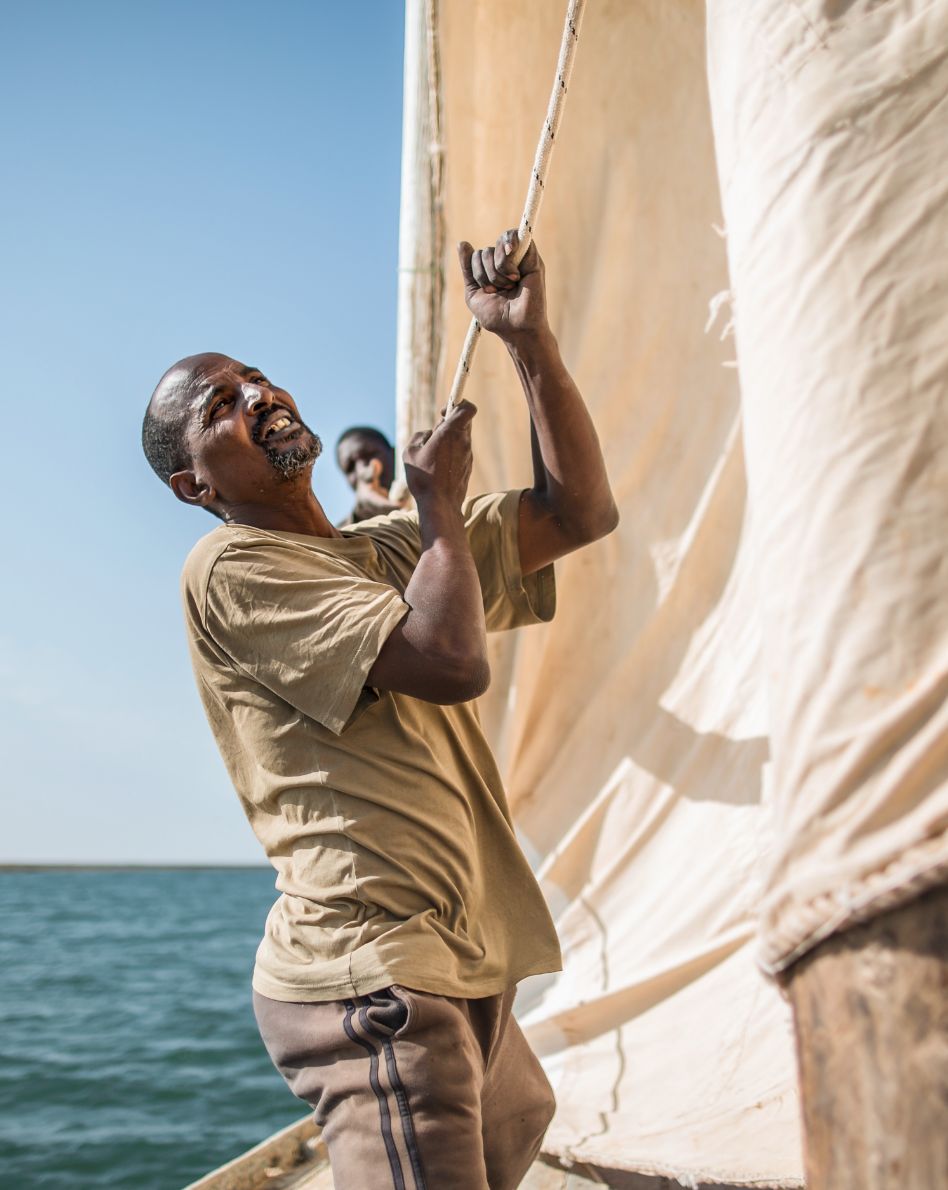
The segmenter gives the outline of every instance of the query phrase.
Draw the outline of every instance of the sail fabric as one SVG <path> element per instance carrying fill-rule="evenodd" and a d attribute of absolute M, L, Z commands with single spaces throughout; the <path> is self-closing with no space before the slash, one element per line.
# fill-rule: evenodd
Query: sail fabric
<path fill-rule="evenodd" d="M 916 0 L 900 3 L 763 0 L 710 0 L 709 73 L 734 302 L 751 506 L 757 531 L 753 543 L 762 619 L 778 845 L 768 874 L 761 916 L 761 958 L 767 970 L 784 969 L 829 934 L 902 904 L 948 878 L 948 267 L 948 4 Z"/>
<path fill-rule="evenodd" d="M 622 517 L 617 533 L 558 564 L 558 611 L 553 623 L 492 641 L 492 688 L 480 710 L 503 770 L 520 836 L 552 906 L 565 954 L 565 971 L 522 986 L 518 1014 L 554 1085 L 559 1106 L 545 1146 L 556 1155 L 608 1167 L 741 1185 L 800 1186 L 802 1169 L 791 1028 L 786 1004 L 755 963 L 756 916 L 772 843 L 767 708 L 761 673 L 758 576 L 752 563 L 737 376 L 724 294 L 729 287 L 705 73 L 704 6 L 696 2 L 597 0 L 587 6 L 570 93 L 535 237 L 545 261 L 553 328 L 598 426 Z M 559 45 L 563 9 L 547 0 L 438 4 L 444 133 L 445 309 L 439 392 L 445 399 L 468 321 L 453 246 L 461 238 L 482 246 L 518 222 Z M 502 345 L 484 335 L 465 395 L 476 404 L 474 492 L 531 484 L 529 428 L 524 399 Z M 412 429 L 424 421 L 425 393 L 417 393 L 406 421 Z M 706 333 L 710 305 L 719 311 L 718 323 Z"/>

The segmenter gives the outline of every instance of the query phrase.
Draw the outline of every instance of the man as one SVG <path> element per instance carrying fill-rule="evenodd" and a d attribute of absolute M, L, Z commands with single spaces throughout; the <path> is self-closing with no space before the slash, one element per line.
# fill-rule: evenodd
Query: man
<path fill-rule="evenodd" d="M 370 426 L 353 426 L 343 432 L 336 442 L 336 459 L 339 467 L 356 496 L 356 501 L 347 518 L 338 524 L 340 528 L 396 510 L 401 505 L 390 498 L 390 491 L 394 477 L 394 449 L 382 432 Z"/>
<path fill-rule="evenodd" d="M 164 374 L 146 412 L 143 441 L 150 463 L 182 501 L 212 511 L 225 523 L 197 544 L 184 567 L 183 590 L 193 664 L 208 718 L 247 815 L 277 872 L 280 895 L 269 916 L 253 977 L 255 1011 L 267 1049 L 295 1094 L 312 1104 L 326 1140 L 338 1190 L 396 1187 L 436 1190 L 514 1190 L 536 1155 L 554 1107 L 551 1090 L 510 1013 L 516 981 L 561 965 L 555 931 L 535 880 L 515 839 L 499 775 L 471 703 L 490 683 L 485 633 L 550 619 L 554 609 L 553 561 L 614 529 L 617 516 L 595 430 L 547 323 L 542 262 L 532 246 L 518 270 L 510 261 L 517 234 L 510 231 L 484 250 L 458 245 L 468 305 L 483 327 L 504 340 L 522 382 L 534 427 L 534 487 L 467 501 L 474 406 L 463 402 L 431 431 L 414 436 L 405 453 L 406 476 L 418 513 L 396 512 L 340 533 L 329 521 L 310 487 L 320 439 L 304 424 L 293 398 L 258 371 L 222 355 L 189 356 Z"/>

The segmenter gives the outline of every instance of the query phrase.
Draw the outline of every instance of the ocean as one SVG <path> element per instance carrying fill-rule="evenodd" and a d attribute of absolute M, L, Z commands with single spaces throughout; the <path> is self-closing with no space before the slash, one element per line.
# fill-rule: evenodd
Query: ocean
<path fill-rule="evenodd" d="M 124 1190 L 177 1190 L 308 1112 L 293 1096 L 271 1065 L 257 1033 L 251 1008 L 250 975 L 265 916 L 276 896 L 272 869 L 235 870 L 28 871 L 0 873 L 0 1184 L 12 1190 L 79 1190 L 114 1187 Z"/>

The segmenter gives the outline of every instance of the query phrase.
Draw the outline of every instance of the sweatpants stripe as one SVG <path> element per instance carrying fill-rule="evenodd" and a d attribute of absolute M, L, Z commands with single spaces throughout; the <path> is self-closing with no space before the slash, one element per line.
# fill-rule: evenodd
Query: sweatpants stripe
<path fill-rule="evenodd" d="M 427 1190 L 423 1169 L 408 1098 L 396 1065 L 394 1049 L 390 1038 L 386 1038 L 382 1042 L 386 1057 L 386 1063 L 390 1079 L 395 1095 L 402 1123 L 404 1137 L 416 1185 L 416 1190 Z"/>
<path fill-rule="evenodd" d="M 414 1128 L 408 1096 L 398 1070 L 393 1045 L 390 1037 L 373 1030 L 366 1008 L 361 1008 L 359 1015 L 360 1022 L 365 1032 L 379 1041 L 384 1051 L 389 1081 L 394 1094 L 402 1126 L 403 1136 L 415 1183 L 415 1190 L 427 1190 L 420 1153 Z"/>
<path fill-rule="evenodd" d="M 366 1051 L 369 1056 L 369 1081 L 378 1103 L 382 1136 L 388 1159 L 392 1176 L 394 1190 L 406 1190 L 401 1163 L 394 1140 L 391 1117 L 386 1094 L 381 1085 L 379 1074 L 379 1054 L 375 1047 L 356 1033 L 352 1020 L 356 1006 L 350 1001 L 346 1001 L 344 1028 L 348 1037 Z"/>

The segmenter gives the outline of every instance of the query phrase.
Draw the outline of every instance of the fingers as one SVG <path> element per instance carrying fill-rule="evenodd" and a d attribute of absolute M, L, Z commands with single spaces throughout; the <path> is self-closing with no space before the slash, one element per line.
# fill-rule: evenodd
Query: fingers
<path fill-rule="evenodd" d="M 446 405 L 440 410 L 441 420 L 436 426 L 434 430 L 439 431 L 443 429 L 447 431 L 467 429 L 477 412 L 477 407 L 469 401 L 461 399 L 449 413 Z"/>
<path fill-rule="evenodd" d="M 536 247 L 535 242 L 531 241 L 525 254 L 520 263 L 519 268 L 521 276 L 525 276 L 530 273 L 541 272 L 543 269 L 543 262 Z"/>
<path fill-rule="evenodd" d="M 477 408 L 471 401 L 461 399 L 447 415 L 442 410 L 443 424 L 457 424 L 461 426 L 465 426 L 470 424 L 477 412 Z"/>
<path fill-rule="evenodd" d="M 471 422 L 477 409 L 469 402 L 461 400 L 433 430 L 423 434 L 415 434 L 404 455 L 406 483 L 421 507 L 423 500 L 429 497 L 446 498 L 460 509 L 472 471 L 472 447 Z"/>
<path fill-rule="evenodd" d="M 519 277 L 541 270 L 544 265 L 532 238 L 519 265 Z M 502 245 L 505 253 L 512 256 L 519 245 L 519 232 L 515 229 L 510 229 L 498 240 L 498 245 Z"/>
<path fill-rule="evenodd" d="M 465 241 L 460 241 L 457 246 L 459 260 L 466 288 L 469 290 L 475 290 L 478 286 L 473 274 L 472 267 L 472 259 L 474 252 L 473 246 L 469 243 Z"/>
<path fill-rule="evenodd" d="M 484 270 L 492 287 L 496 290 L 504 290 L 509 288 L 517 282 L 501 273 L 496 263 L 496 247 L 489 247 L 481 250 L 481 259 Z"/>
<path fill-rule="evenodd" d="M 504 281 L 510 286 L 514 286 L 519 283 L 520 276 L 519 271 L 510 257 L 514 247 L 508 237 L 511 233 L 507 233 L 498 239 L 494 248 L 492 256 L 492 264 L 498 276 L 502 276 Z"/>
<path fill-rule="evenodd" d="M 481 250 L 475 250 L 471 258 L 471 265 L 474 281 L 477 287 L 489 293 L 495 293 L 497 288 L 493 286 L 487 274 L 483 263 Z"/>
<path fill-rule="evenodd" d="M 403 453 L 403 457 L 407 457 L 425 446 L 435 433 L 463 431 L 468 429 L 478 409 L 472 402 L 465 400 L 460 400 L 449 413 L 446 407 L 441 410 L 441 420 L 434 428 L 415 433 L 410 439 Z"/>
<path fill-rule="evenodd" d="M 495 248 L 495 263 L 498 270 L 503 272 L 514 284 L 519 283 L 522 273 L 522 269 L 514 263 L 513 258 L 519 243 L 518 229 L 508 229 L 497 241 Z"/>
<path fill-rule="evenodd" d="M 459 259 L 466 286 L 470 291 L 479 289 L 488 294 L 514 289 L 519 283 L 522 271 L 515 266 L 510 258 L 517 245 L 517 233 L 514 228 L 504 233 L 492 246 L 477 250 L 464 240 L 458 244 Z"/>
<path fill-rule="evenodd" d="M 474 251 L 471 259 L 472 271 L 475 282 L 484 292 L 492 294 L 501 291 L 506 291 L 515 287 L 519 280 L 519 274 L 514 275 L 502 249 L 495 245 Z M 500 269 L 496 262 L 498 251 L 502 258 L 502 264 Z"/>

